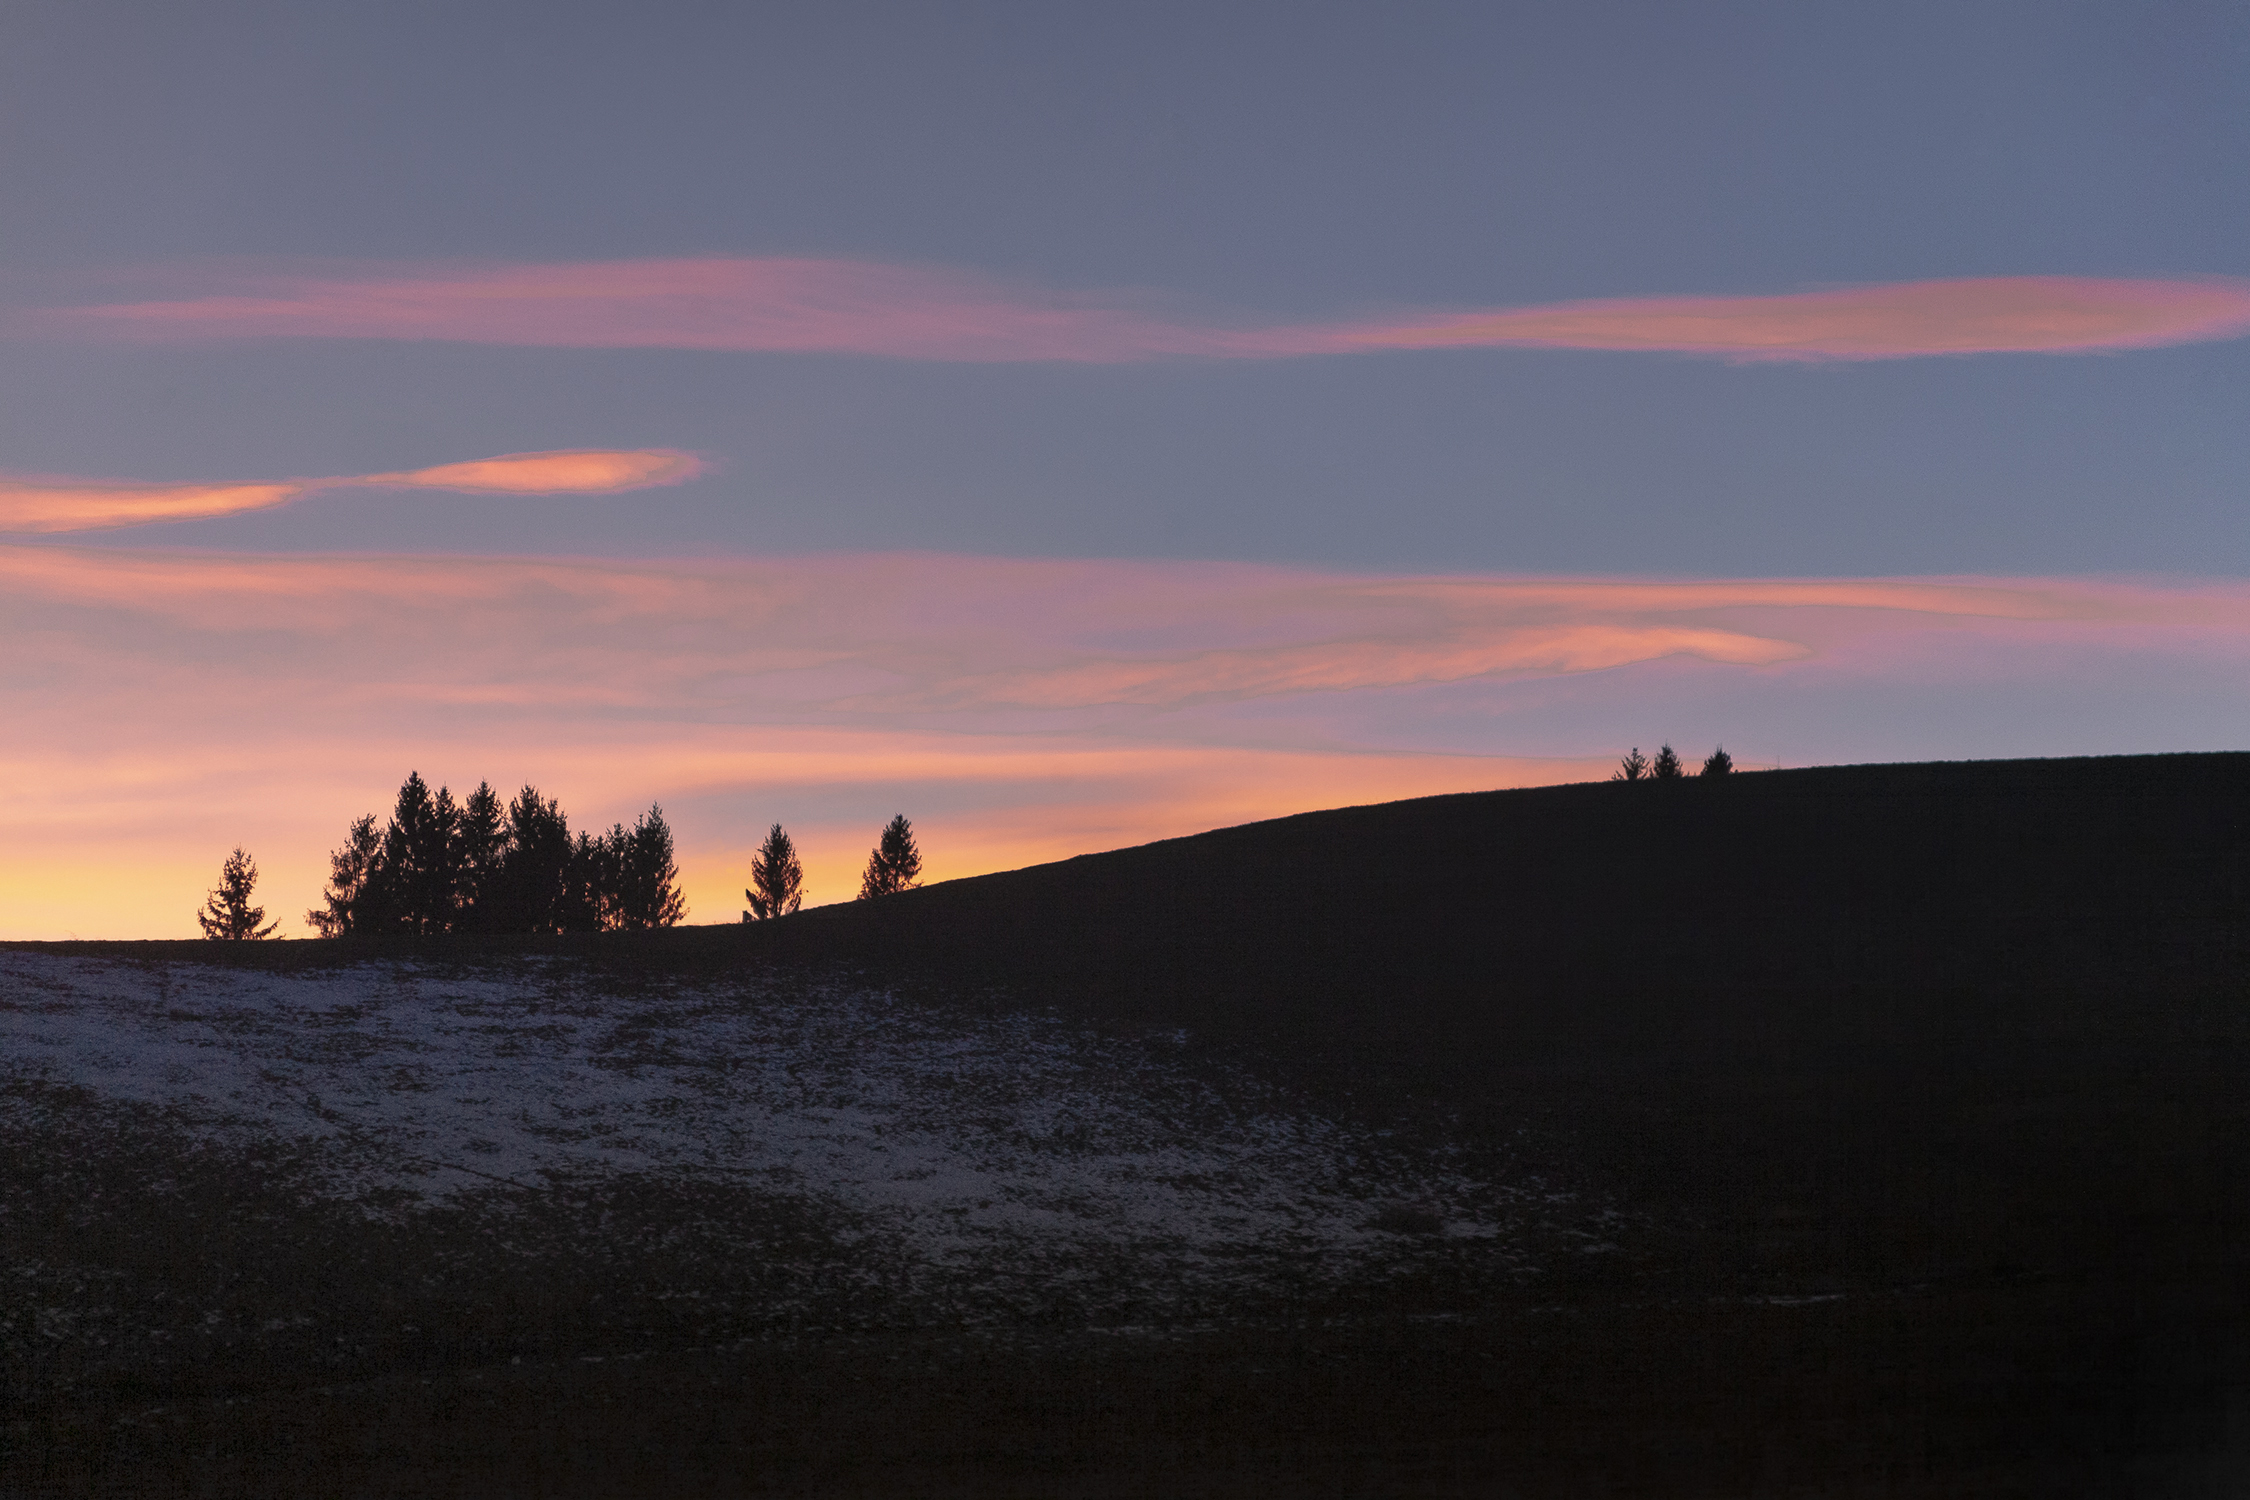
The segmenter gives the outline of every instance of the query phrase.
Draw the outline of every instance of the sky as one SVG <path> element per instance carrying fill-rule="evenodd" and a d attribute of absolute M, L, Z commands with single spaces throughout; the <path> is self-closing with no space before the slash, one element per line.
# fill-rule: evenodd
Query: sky
<path fill-rule="evenodd" d="M 1281 6 L 23 3 L 0 30 L 0 937 L 179 937 L 236 843 L 255 854 L 269 910 L 297 934 L 350 820 L 386 808 L 408 769 L 453 787 L 537 785 L 595 829 L 661 804 L 677 836 L 690 921 L 735 921 L 753 847 L 778 820 L 805 851 L 810 902 L 846 899 L 886 819 L 912 817 L 933 879 L 999 869 L 1320 806 L 1600 777 L 1632 746 L 1769 765 L 2242 748 L 2250 736 L 2250 194 L 2250 13 L 2233 4 Z"/>

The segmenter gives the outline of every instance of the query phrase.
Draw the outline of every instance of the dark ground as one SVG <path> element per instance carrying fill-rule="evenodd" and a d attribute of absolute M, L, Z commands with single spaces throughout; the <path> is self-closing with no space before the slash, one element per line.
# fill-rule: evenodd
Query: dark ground
<path fill-rule="evenodd" d="M 14 1364 L 0 1486 L 6 1493 L 957 1494 L 2231 1496 L 2250 1492 L 2250 754 L 1806 770 L 1675 785 L 1595 785 L 1473 795 L 1307 815 L 759 923 L 567 945 L 617 975 L 851 972 L 949 1006 L 1033 1004 L 1120 1029 L 1187 1026 L 1202 1045 L 1395 1129 L 1564 1162 L 1646 1224 L 1623 1253 L 1560 1264 L 1529 1286 L 1437 1260 L 1426 1277 L 1243 1308 L 1225 1322 L 1119 1336 L 1058 1319 L 968 1331 L 860 1300 L 845 1315 L 760 1321 L 748 1282 L 731 1322 L 683 1314 L 662 1295 L 663 1235 L 619 1265 L 525 1264 L 446 1241 L 483 1232 L 469 1221 L 383 1236 L 289 1196 L 287 1165 L 227 1163 L 159 1200 L 130 1189 L 153 1147 L 121 1119 L 109 1148 L 40 1159 L 37 1140 L 13 1143 L 18 1209 L 0 1224 L 12 1263 L 72 1252 L 98 1269 L 107 1219 L 84 1208 L 108 1173 L 139 1237 L 172 1247 L 141 1284 L 216 1277 L 252 1306 L 261 1282 L 324 1287 L 347 1336 L 287 1358 L 209 1348 L 144 1374 L 72 1381 Z M 208 945 L 77 945 L 199 962 L 332 963 L 326 944 L 227 955 Z M 613 1205 L 623 1244 L 661 1209 Z"/>

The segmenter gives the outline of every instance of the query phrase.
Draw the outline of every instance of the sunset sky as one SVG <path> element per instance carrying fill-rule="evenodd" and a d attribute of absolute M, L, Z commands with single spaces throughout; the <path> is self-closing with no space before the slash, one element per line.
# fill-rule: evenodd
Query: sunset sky
<path fill-rule="evenodd" d="M 2245 748 L 2250 711 L 2250 12 L 2235 4 L 1281 6 L 25 3 L 0 28 L 0 937 L 180 937 L 235 843 L 262 865 L 261 898 L 295 935 L 349 821 L 385 809 L 409 768 L 459 791 L 537 782 L 583 827 L 666 808 L 694 922 L 735 920 L 753 846 L 779 820 L 805 850 L 811 903 L 846 898 L 884 821 L 907 812 L 938 879 L 1338 803 L 1598 777 L 1633 745 L 1772 764 Z"/>

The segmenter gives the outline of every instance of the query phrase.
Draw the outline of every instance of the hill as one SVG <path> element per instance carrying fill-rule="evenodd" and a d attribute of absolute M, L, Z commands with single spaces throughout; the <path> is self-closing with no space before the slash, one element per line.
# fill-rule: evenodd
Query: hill
<path fill-rule="evenodd" d="M 1459 795 L 1313 813 L 940 885 L 877 902 L 826 907 L 734 934 L 743 954 L 789 963 L 844 961 L 911 976 L 1016 989 L 1084 1013 L 1187 1026 L 1304 1051 L 1412 1062 L 1417 1069 L 1471 1078 L 1491 1058 L 1581 1049 L 1755 1051 L 1788 1045 L 2146 1035 L 2146 1029 L 2234 1025 L 2250 894 L 2250 754 L 1839 767 L 1737 775 L 1717 782 L 1601 783 Z"/>
<path fill-rule="evenodd" d="M 2250 932 L 2250 754 L 1753 772 L 1722 781 L 1523 789 L 1318 812 L 754 923 L 536 942 L 17 945 L 4 1004 L 51 1061 L 0 1090 L 0 1239 L 45 1285 L 97 1288 L 40 1322 L 101 1337 L 0 1332 L 18 1405 L 8 1487 L 145 1470 L 184 1492 L 474 1488 L 483 1493 L 1076 1493 L 2230 1495 L 2250 1471 Z M 243 1338 L 128 1370 L 103 1310 L 207 1303 Z M 738 1169 L 781 1139 L 853 1160 L 867 1191 Z M 219 1090 L 227 1127 L 280 1130 L 240 1148 L 188 1121 Z M 865 1174 L 903 1150 L 929 1164 L 884 1185 Z M 357 1161 L 365 1189 L 306 1186 Z M 620 1143 L 647 1167 L 589 1166 Z"/>
<path fill-rule="evenodd" d="M 1796 1349 L 1806 1379 L 1902 1362 L 1915 1372 L 1891 1399 L 1989 1414 L 1981 1438 L 2049 1454 L 2131 1450 L 2211 1415 L 2250 1367 L 2250 754 L 2209 754 L 1820 768 L 1666 784 L 1593 784 L 1472 794 L 1314 813 L 961 882 L 727 935 L 744 952 L 786 964 L 835 963 L 966 993 L 989 987 L 1082 1017 L 1184 1027 L 1386 1111 L 1485 1139 L 1541 1142 L 1677 1232 L 1640 1265 L 1631 1292 L 1908 1298 L 1897 1332 Z M 2234 1463 L 2250 1477 L 2250 1431 L 2237 1427 Z"/>

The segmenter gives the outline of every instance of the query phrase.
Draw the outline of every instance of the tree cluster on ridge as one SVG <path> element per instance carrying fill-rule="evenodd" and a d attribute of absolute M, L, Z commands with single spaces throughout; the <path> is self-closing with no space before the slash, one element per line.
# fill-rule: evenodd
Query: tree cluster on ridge
<path fill-rule="evenodd" d="M 306 914 L 320 935 L 426 935 L 449 932 L 539 934 L 650 929 L 675 925 L 685 914 L 670 830 L 656 805 L 628 828 L 619 823 L 603 834 L 572 833 L 558 803 L 527 784 L 505 807 L 486 782 L 457 805 L 445 787 L 432 794 L 418 773 L 409 773 L 388 823 L 378 831 L 373 814 L 352 823 L 343 846 L 333 852 L 325 905 Z"/>
<path fill-rule="evenodd" d="M 1610 777 L 1612 781 L 1636 782 L 1644 780 L 1663 781 L 1687 779 L 1686 767 L 1669 743 L 1663 745 L 1653 761 L 1643 755 L 1636 745 L 1621 761 L 1619 769 Z M 1720 746 L 1703 763 L 1700 774 L 1703 779 L 1731 774 L 1734 768 L 1731 756 Z"/>

